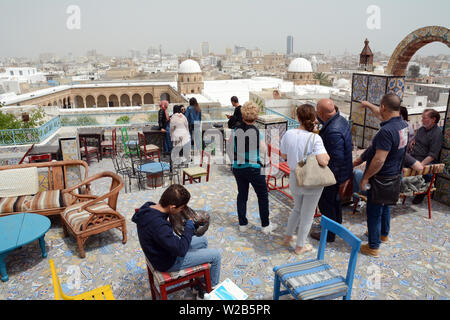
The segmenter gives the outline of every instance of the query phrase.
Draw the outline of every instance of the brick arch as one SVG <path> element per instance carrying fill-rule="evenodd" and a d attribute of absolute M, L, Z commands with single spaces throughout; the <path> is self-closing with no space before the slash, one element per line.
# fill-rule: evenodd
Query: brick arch
<path fill-rule="evenodd" d="M 394 51 L 390 59 L 385 73 L 397 76 L 404 76 L 409 62 L 413 55 L 424 46 L 433 42 L 441 42 L 445 44 L 450 48 L 450 40 L 449 42 L 450 33 L 450 29 L 440 26 L 430 26 L 418 29 L 412 32 L 401 41 Z"/>

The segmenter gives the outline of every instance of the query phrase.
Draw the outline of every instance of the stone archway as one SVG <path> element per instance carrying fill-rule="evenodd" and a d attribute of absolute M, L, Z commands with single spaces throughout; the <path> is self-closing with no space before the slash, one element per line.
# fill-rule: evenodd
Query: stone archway
<path fill-rule="evenodd" d="M 120 106 L 129 106 L 131 105 L 130 98 L 127 94 L 122 94 L 120 98 Z"/>
<path fill-rule="evenodd" d="M 152 94 L 148 93 L 147 92 L 144 96 L 144 104 L 154 104 L 154 102 Z"/>
<path fill-rule="evenodd" d="M 86 98 L 86 108 L 92 108 L 96 107 L 96 103 L 95 99 L 92 95 L 88 95 Z"/>
<path fill-rule="evenodd" d="M 74 107 L 77 108 L 85 108 L 84 101 L 84 100 L 81 96 L 77 95 L 76 97 L 75 95 L 74 104 L 75 102 Z"/>
<path fill-rule="evenodd" d="M 450 48 L 450 29 L 440 26 L 428 26 L 416 30 L 411 33 L 402 40 L 394 51 L 390 59 L 386 70 L 386 74 L 398 76 L 404 76 L 409 62 L 413 55 L 424 46 L 433 42 L 441 42 L 445 44 Z"/>
<path fill-rule="evenodd" d="M 142 99 L 140 94 L 134 94 L 132 97 L 132 106 L 141 106 L 142 104 Z"/>
<path fill-rule="evenodd" d="M 160 101 L 166 100 L 167 101 L 170 103 L 170 95 L 167 93 L 162 93 L 160 96 Z"/>
<path fill-rule="evenodd" d="M 109 96 L 109 106 L 112 107 L 117 107 L 119 106 L 119 102 L 118 97 L 114 94 L 113 94 Z"/>
<path fill-rule="evenodd" d="M 108 107 L 108 104 L 107 99 L 105 95 L 99 95 L 97 98 L 97 107 L 100 108 L 104 108 Z"/>

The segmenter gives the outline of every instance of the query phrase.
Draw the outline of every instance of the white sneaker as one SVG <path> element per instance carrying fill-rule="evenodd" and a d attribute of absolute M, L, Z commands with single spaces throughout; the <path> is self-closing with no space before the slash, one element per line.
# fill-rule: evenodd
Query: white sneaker
<path fill-rule="evenodd" d="M 239 230 L 240 232 L 244 232 L 248 230 L 249 226 L 248 224 L 246 225 L 239 225 Z"/>
<path fill-rule="evenodd" d="M 267 235 L 271 233 L 271 232 L 277 228 L 277 224 L 273 223 L 270 223 L 268 226 L 264 227 L 262 227 L 262 232 Z"/>

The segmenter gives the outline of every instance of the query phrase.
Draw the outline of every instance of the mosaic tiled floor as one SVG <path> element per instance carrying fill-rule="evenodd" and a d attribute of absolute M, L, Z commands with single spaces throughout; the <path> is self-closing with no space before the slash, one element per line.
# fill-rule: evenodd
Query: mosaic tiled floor
<path fill-rule="evenodd" d="M 117 229 L 89 238 L 86 244 L 86 259 L 79 259 L 76 243 L 72 237 L 64 238 L 58 218 L 52 218 L 52 226 L 46 237 L 48 259 L 42 259 L 37 241 L 12 252 L 5 260 L 10 280 L 4 283 L 0 282 L 0 299 L 54 299 L 48 257 L 54 260 L 65 291 L 70 295 L 110 283 L 116 299 L 151 299 L 145 262 L 138 240 L 135 225 L 131 220 L 135 208 L 150 200 L 157 202 L 164 189 L 139 191 L 135 185 L 132 193 L 120 192 L 118 210 L 127 218 L 128 242 L 124 246 L 121 242 L 121 234 Z M 352 299 L 450 299 L 449 280 L 449 208 L 437 202 L 432 202 L 433 218 L 429 220 L 425 201 L 422 205 L 411 205 L 409 199 L 405 206 L 396 206 L 392 211 L 390 243 L 382 245 L 380 259 L 359 255 L 353 287 Z M 267 236 L 261 233 L 256 194 L 251 190 L 248 203 L 248 214 L 251 227 L 247 233 L 239 233 L 235 201 L 237 193 L 235 181 L 228 168 L 215 166 L 209 182 L 187 186 L 192 195 L 190 207 L 209 210 L 212 217 L 210 227 L 206 234 L 210 247 L 218 248 L 222 254 L 221 281 L 229 277 L 248 294 L 250 299 L 272 299 L 273 281 L 273 266 L 298 260 L 291 249 L 281 246 L 282 237 L 293 203 L 281 193 L 270 192 L 270 204 L 271 220 L 279 225 L 274 235 Z M 326 259 L 345 275 L 350 248 L 339 238 L 335 243 L 327 244 Z M 353 215 L 348 206 L 344 211 L 343 224 L 366 243 L 368 239 L 363 235 L 366 227 L 364 212 Z M 111 159 L 105 159 L 98 164 L 94 162 L 90 167 L 90 175 L 103 170 L 113 170 Z M 192 293 L 188 290 L 169 295 L 169 299 L 194 299 Z M 318 241 L 308 238 L 316 250 L 303 256 L 310 259 L 317 254 Z M 93 191 L 106 189 L 106 184 L 93 185 Z M 380 276 L 376 282 L 377 269 Z M 281 299 L 291 299 L 286 295 Z"/>

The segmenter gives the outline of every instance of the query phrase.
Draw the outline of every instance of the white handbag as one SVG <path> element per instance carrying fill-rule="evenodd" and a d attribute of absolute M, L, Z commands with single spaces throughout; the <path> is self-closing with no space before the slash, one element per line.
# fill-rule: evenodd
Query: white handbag
<path fill-rule="evenodd" d="M 312 133 L 308 139 L 304 152 L 303 159 L 298 162 L 295 170 L 295 174 L 297 186 L 307 188 L 324 187 L 336 184 L 336 180 L 333 173 L 328 166 L 323 167 L 319 165 L 315 155 L 313 154 L 313 150 L 315 139 L 316 134 Z M 311 152 L 307 154 L 308 149 L 310 140 L 314 136 L 311 147 Z"/>

